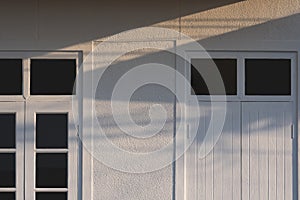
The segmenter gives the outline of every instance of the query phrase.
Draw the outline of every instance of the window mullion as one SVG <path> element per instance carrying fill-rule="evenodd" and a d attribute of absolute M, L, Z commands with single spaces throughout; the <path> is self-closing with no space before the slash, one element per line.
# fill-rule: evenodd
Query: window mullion
<path fill-rule="evenodd" d="M 25 99 L 29 99 L 28 98 L 30 95 L 30 60 L 29 58 L 25 58 L 24 60 L 23 58 L 23 95 Z"/>

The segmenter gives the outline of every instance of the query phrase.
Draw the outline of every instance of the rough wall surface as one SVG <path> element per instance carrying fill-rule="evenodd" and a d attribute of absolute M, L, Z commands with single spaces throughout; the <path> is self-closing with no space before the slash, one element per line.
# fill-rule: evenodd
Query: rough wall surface
<path fill-rule="evenodd" d="M 150 106 L 154 104 L 161 104 L 167 112 L 167 121 L 161 131 L 154 136 L 144 139 L 139 139 L 131 137 L 124 132 L 117 126 L 112 113 L 110 101 L 112 92 L 116 83 L 122 75 L 137 66 L 151 62 L 159 63 L 175 67 L 175 58 L 172 54 L 155 50 L 145 49 L 128 53 L 121 57 L 112 64 L 103 75 L 97 87 L 96 102 L 96 110 L 99 122 L 109 140 L 119 148 L 132 153 L 145 153 L 159 150 L 172 141 L 174 130 L 174 104 L 175 98 L 172 93 L 162 86 L 150 84 L 141 87 L 133 93 L 129 105 L 130 113 L 135 123 L 141 126 L 144 126 L 150 123 L 149 112 Z M 94 199 L 171 199 L 173 179 L 172 165 L 167 166 L 160 170 L 146 173 L 135 174 L 120 171 L 110 168 L 114 166 L 106 166 L 96 159 L 94 161 Z M 175 75 L 170 74 L 167 78 L 175 86 Z M 126 115 L 120 111 L 118 115 Z M 114 156 L 114 152 L 111 152 L 112 159 Z M 169 42 L 169 46 L 172 46 L 173 42 Z M 148 165 L 151 163 L 140 163 Z M 148 162 L 155 162 L 152 159 Z M 107 52 L 112 52 L 108 48 Z"/>
<path fill-rule="evenodd" d="M 78 50 L 83 52 L 85 57 L 92 49 L 93 41 L 99 41 L 120 32 L 146 26 L 155 26 L 174 29 L 192 37 L 205 45 L 215 42 L 220 43 L 227 41 L 232 41 L 242 43 L 247 43 L 258 40 L 268 41 L 272 40 L 291 41 L 300 40 L 300 0 L 248 0 L 244 1 L 232 0 L 187 0 L 141 1 L 137 0 L 129 1 L 90 1 L 30 0 L 26 1 L 12 0 L 0 3 L 0 50 L 6 51 L 11 50 Z M 128 199 L 150 199 L 169 200 L 174 199 L 174 171 L 172 165 L 166 167 L 158 171 L 144 174 L 131 174 L 117 171 L 109 168 L 98 161 L 94 159 L 93 174 L 93 200 Z M 174 97 L 163 88 L 152 87 L 142 88 L 135 94 L 132 106 L 132 112 L 139 112 L 136 119 L 136 123 L 147 124 L 149 120 L 147 110 L 152 103 L 163 102 L 168 114 L 168 122 L 160 134 L 147 141 L 139 141 L 126 137 L 113 125 L 107 128 L 108 135 L 113 134 L 119 136 L 112 139 L 115 144 L 130 151 L 149 151 L 162 146 L 170 141 L 174 133 L 173 125 L 174 121 Z M 104 116 L 110 115 L 107 99 L 99 91 L 97 107 L 97 113 L 100 121 L 107 123 L 113 123 L 109 117 L 104 120 Z M 125 70 L 142 63 L 147 62 L 148 57 L 144 59 L 146 52 L 138 52 L 133 59 L 125 63 Z M 155 53 L 152 59 L 174 66 L 174 57 L 165 54 Z M 122 65 L 122 59 L 127 60 L 126 56 L 113 64 L 111 72 L 116 77 L 124 70 L 124 61 Z M 162 40 L 170 40 L 170 38 L 158 36 Z M 180 38 L 172 38 L 172 40 L 180 40 Z"/>

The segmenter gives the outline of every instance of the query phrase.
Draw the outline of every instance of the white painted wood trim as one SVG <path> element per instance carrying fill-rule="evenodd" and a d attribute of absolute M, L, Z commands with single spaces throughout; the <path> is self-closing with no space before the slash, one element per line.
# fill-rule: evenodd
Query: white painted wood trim
<path fill-rule="evenodd" d="M 50 153 L 54 150 L 50 150 L 42 149 L 36 150 L 35 145 L 35 124 L 36 126 L 35 117 L 36 113 L 68 113 L 68 149 L 67 151 L 68 155 L 68 200 L 78 199 L 78 164 L 79 157 L 78 159 L 79 151 L 77 133 L 73 118 L 72 107 L 71 102 L 47 102 L 27 101 L 26 104 L 26 126 L 25 133 L 26 131 L 25 147 L 26 151 L 25 158 L 25 173 L 27 177 L 25 181 L 25 187 L 26 189 L 25 198 L 35 200 L 35 191 L 38 191 L 42 188 L 35 188 L 35 175 L 36 161 L 35 156 L 37 152 L 41 151 L 45 153 Z M 66 150 L 57 149 L 56 153 L 61 152 L 66 152 Z M 45 189 L 42 190 L 45 191 Z"/>
<path fill-rule="evenodd" d="M 0 59 L 23 59 L 22 65 L 23 79 L 22 85 L 23 89 L 23 95 L 0 95 L 0 101 L 24 101 L 28 99 L 40 101 L 71 101 L 73 96 L 74 95 L 36 95 L 30 96 L 30 59 L 76 59 L 77 67 L 77 73 L 78 71 L 79 56 L 82 56 L 82 53 L 77 51 L 0 51 Z M 76 83 L 76 87 L 80 84 Z"/>
<path fill-rule="evenodd" d="M 68 192 L 69 191 L 68 188 L 36 188 L 35 190 L 34 188 L 35 192 Z"/>
<path fill-rule="evenodd" d="M 79 53 L 78 51 L 0 51 L 0 58 L 19 58 L 23 59 L 32 58 L 38 58 L 45 59 L 49 58 L 66 59 L 75 59 L 78 57 Z"/>
<path fill-rule="evenodd" d="M 14 153 L 18 151 L 15 149 L 10 149 L 12 148 L 8 149 L 0 149 L 0 153 Z"/>
<path fill-rule="evenodd" d="M 181 200 L 185 199 L 185 180 L 185 154 L 175 161 L 175 172 L 173 172 L 175 175 L 175 199 Z M 185 102 L 177 102 L 175 109 L 176 109 L 175 121 L 176 125 L 182 121 L 180 120 L 186 120 L 181 118 L 181 114 L 179 114 L 183 112 L 185 115 L 185 108 L 186 110 Z M 181 156 L 179 154 L 180 150 L 182 151 L 182 149 L 178 149 L 179 148 L 184 148 L 184 145 L 183 147 L 178 145 L 179 142 L 185 142 L 186 132 L 181 133 L 177 132 L 175 140 L 176 144 L 175 145 L 175 156 L 177 157 Z M 186 68 L 185 63 L 182 62 L 182 58 L 176 55 L 176 60 L 175 67 L 176 71 L 184 75 L 186 74 Z M 180 93 L 184 95 L 184 96 L 186 100 L 186 93 L 187 87 L 186 85 L 182 85 L 177 81 L 179 78 L 177 73 L 176 72 L 175 81 L 175 86 L 176 94 Z"/>
<path fill-rule="evenodd" d="M 88 64 L 86 66 L 84 62 L 80 62 L 82 63 L 82 67 L 81 72 L 84 74 L 89 74 L 89 77 L 85 76 L 81 76 L 79 80 L 80 80 L 81 83 L 79 84 L 81 88 L 78 93 L 80 98 L 79 105 L 79 112 L 82 112 L 79 116 L 79 132 L 80 138 L 86 137 L 85 136 L 85 134 L 89 134 L 89 132 L 85 130 L 84 119 L 86 119 L 90 117 L 90 115 L 89 110 L 83 109 L 86 108 L 90 108 L 92 101 L 84 99 L 84 96 L 90 92 L 94 88 L 90 88 L 90 91 L 82 90 L 85 88 L 84 85 L 89 85 L 93 87 L 92 74 L 88 72 L 94 71 L 93 70 L 93 63 L 92 65 Z M 81 165 L 82 165 L 81 183 L 80 187 L 82 192 L 82 200 L 93 200 L 93 187 L 94 189 L 93 182 L 93 157 L 90 151 L 84 147 L 84 145 L 81 140 L 80 142 L 80 146 L 82 154 L 82 161 Z M 92 52 L 94 52 L 94 47 L 96 42 L 98 41 L 93 41 L 92 44 Z M 92 58 L 92 62 L 94 62 L 93 57 Z M 83 58 L 82 56 L 78 58 Z"/>
<path fill-rule="evenodd" d="M 0 192 L 16 192 L 17 191 L 16 188 L 0 188 Z M 18 199 L 19 197 L 16 197 Z M 18 196 L 18 194 L 16 196 Z M 19 193 L 17 192 L 17 193 Z M 22 198 L 22 199 L 24 199 Z"/>
<path fill-rule="evenodd" d="M 0 109 L 1 113 L 15 113 L 16 125 L 16 148 L 14 149 L 3 149 L 2 148 L 1 153 L 14 153 L 15 151 L 16 174 L 16 188 L 1 188 L 0 191 L 12 192 L 16 191 L 16 200 L 24 200 L 24 146 L 24 103 L 22 102 L 1 102 L 0 105 Z"/>
<path fill-rule="evenodd" d="M 230 52 L 219 52 L 211 51 L 213 52 L 208 52 L 210 57 L 204 52 L 198 51 L 188 51 L 186 59 L 189 61 L 194 58 L 219 58 L 237 59 L 237 95 L 230 95 L 226 96 L 226 101 L 293 101 L 295 96 L 296 76 L 295 78 L 296 70 L 296 64 L 295 62 L 296 58 L 296 54 L 292 52 L 247 52 L 243 51 L 237 52 L 230 51 Z M 245 62 L 244 62 L 246 58 L 250 58 L 281 59 L 291 59 L 291 95 L 287 96 L 277 96 L 273 95 L 267 96 L 258 96 L 260 95 L 255 96 L 245 95 Z M 223 101 L 225 96 L 218 96 L 197 95 L 198 101 L 210 101 L 212 96 L 214 99 L 214 101 Z M 186 76 L 189 81 L 190 79 L 190 67 L 187 67 L 187 71 Z"/>
<path fill-rule="evenodd" d="M 26 99 L 30 96 L 30 59 L 23 59 L 23 64 L 22 68 L 23 74 L 23 98 Z"/>
<path fill-rule="evenodd" d="M 296 89 L 295 91 L 296 75 L 296 65 L 295 61 L 296 57 L 296 54 L 292 52 L 243 52 L 242 55 L 243 60 L 248 59 L 257 59 L 261 58 L 266 59 L 290 59 L 291 61 L 291 95 L 287 96 L 258 96 L 260 95 L 255 96 L 251 96 L 243 94 L 242 100 L 245 101 L 292 101 L 295 99 L 295 95 Z M 245 85 L 245 76 L 241 84 Z"/>
<path fill-rule="evenodd" d="M 300 137 L 297 136 L 300 130 L 300 100 L 300 87 L 298 86 L 300 77 L 300 71 L 298 68 L 300 64 L 300 42 L 296 42 L 292 41 L 288 42 L 284 41 L 283 42 L 277 41 L 257 41 L 251 42 L 251 46 L 237 45 L 233 45 L 232 41 L 225 41 L 225 43 L 228 42 L 230 43 L 224 46 L 224 42 L 215 44 L 208 45 L 208 51 L 211 52 L 221 53 L 225 52 L 234 53 L 242 53 L 240 52 L 249 53 L 262 54 L 262 56 L 270 56 L 280 53 L 282 58 L 288 58 L 292 60 L 292 96 L 286 97 L 278 97 L 275 99 L 271 97 L 263 98 L 259 100 L 266 101 L 294 101 L 294 109 L 296 109 L 296 116 L 295 133 L 298 144 L 300 141 Z M 183 159 L 177 161 L 176 168 L 176 189 L 175 193 L 178 200 L 185 199 L 185 183 L 185 179 L 184 170 L 185 164 Z M 299 145 L 293 145 L 296 150 L 297 164 L 294 164 L 294 168 L 297 168 L 296 172 L 298 181 L 294 181 L 294 190 L 293 192 L 296 199 L 300 196 L 300 178 L 299 174 L 300 166 L 300 160 L 298 156 L 300 151 Z M 252 101 L 255 100 L 250 98 L 246 99 L 244 95 L 245 88 L 241 86 L 239 95 L 246 101 Z M 239 81 L 243 83 L 245 79 L 244 74 L 244 69 L 242 68 L 238 77 L 243 77 Z M 244 60 L 242 56 L 238 56 L 238 65 L 244 66 Z M 176 42 L 178 46 L 182 45 L 186 45 L 186 41 L 181 40 Z M 191 49 L 186 53 L 197 51 L 198 53 L 198 49 Z M 177 62 L 176 64 L 177 68 L 179 67 Z M 186 76 L 186 72 L 182 74 Z M 177 84 L 175 88 L 178 88 Z M 183 158 L 186 156 L 184 154 Z M 184 191 L 181 189 L 184 188 Z"/>
<path fill-rule="evenodd" d="M 200 58 L 208 58 L 208 59 L 219 58 L 236 59 L 237 61 L 237 95 L 227 95 L 226 98 L 227 101 L 240 101 L 241 97 L 241 88 L 239 83 L 243 81 L 244 80 L 239 77 L 240 72 L 241 74 L 242 68 L 239 64 L 240 64 L 241 56 L 239 52 L 206 52 L 209 54 L 209 58 L 204 52 L 189 51 L 188 50 L 186 59 L 191 63 L 191 59 Z M 200 101 L 211 101 L 211 97 L 216 101 L 224 101 L 224 95 L 210 95 L 212 96 L 206 95 L 197 95 L 197 99 Z M 187 72 L 186 76 L 190 83 L 191 76 L 190 65 L 186 67 Z"/>

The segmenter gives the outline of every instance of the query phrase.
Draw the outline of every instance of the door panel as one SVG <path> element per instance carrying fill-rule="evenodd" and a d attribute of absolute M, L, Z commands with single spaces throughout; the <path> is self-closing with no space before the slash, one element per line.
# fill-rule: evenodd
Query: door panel
<path fill-rule="evenodd" d="M 1 140 L 0 147 L 0 199 L 6 199 L 23 200 L 24 198 L 24 158 L 24 102 L 0 102 L 0 124 L 1 128 L 0 139 Z"/>
<path fill-rule="evenodd" d="M 241 200 L 240 187 L 241 184 L 240 179 L 240 165 L 241 161 L 240 146 L 240 102 L 227 102 L 227 115 L 222 133 L 212 151 L 210 151 L 203 159 L 198 153 L 202 145 L 205 145 L 204 138 L 208 126 L 210 121 L 211 113 L 212 109 L 209 102 L 200 102 L 200 108 L 201 116 L 198 134 L 187 154 L 186 163 L 189 163 L 186 167 L 187 183 L 187 199 L 210 200 L 228 199 L 233 200 Z"/>
<path fill-rule="evenodd" d="M 213 149 L 206 157 L 202 158 L 199 155 L 201 145 L 205 145 L 204 139 L 211 115 L 211 110 L 210 103 L 201 101 L 200 105 L 201 115 L 200 124 L 197 136 L 186 155 L 186 175 L 187 179 L 186 192 L 186 199 L 191 200 L 215 200 L 224 199 L 249 200 L 256 199 L 271 200 L 275 199 L 280 200 L 293 200 L 293 159 L 292 155 L 293 149 L 291 135 L 293 119 L 292 102 L 228 102 L 226 119 L 222 133 Z"/>
<path fill-rule="evenodd" d="M 77 133 L 73 117 L 72 106 L 71 102 L 44 102 L 30 101 L 26 103 L 26 142 L 25 147 L 26 151 L 25 156 L 25 173 L 27 176 L 25 183 L 26 190 L 25 199 L 35 200 L 44 199 L 59 199 L 70 200 L 77 199 L 77 181 L 78 159 L 76 155 L 78 151 L 77 140 Z"/>
<path fill-rule="evenodd" d="M 291 137 L 292 113 L 292 102 L 243 102 L 242 105 L 242 200 L 263 199 L 271 199 L 284 200 L 292 199 L 292 141 Z"/>

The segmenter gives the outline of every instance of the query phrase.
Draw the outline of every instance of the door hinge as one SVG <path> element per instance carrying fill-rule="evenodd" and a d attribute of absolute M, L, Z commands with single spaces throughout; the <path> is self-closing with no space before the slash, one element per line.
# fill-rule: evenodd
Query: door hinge
<path fill-rule="evenodd" d="M 291 139 L 294 139 L 295 134 L 294 136 L 295 129 L 294 131 L 294 125 L 292 123 L 291 128 Z"/>
<path fill-rule="evenodd" d="M 187 139 L 190 139 L 189 126 L 189 125 L 188 123 L 186 129 Z"/>
<path fill-rule="evenodd" d="M 77 138 L 79 138 L 79 125 L 77 125 Z"/>

